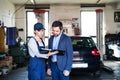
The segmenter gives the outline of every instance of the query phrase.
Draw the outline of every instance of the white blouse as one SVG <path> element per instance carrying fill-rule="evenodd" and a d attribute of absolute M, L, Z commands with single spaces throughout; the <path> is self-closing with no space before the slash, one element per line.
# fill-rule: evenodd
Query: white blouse
<path fill-rule="evenodd" d="M 32 57 L 36 57 L 34 56 L 41 58 L 48 58 L 47 55 L 48 54 L 40 54 L 40 52 L 39 52 L 37 44 L 34 38 L 31 38 L 28 42 L 28 47 L 29 55 Z M 43 44 L 38 44 L 41 46 L 43 46 Z"/>

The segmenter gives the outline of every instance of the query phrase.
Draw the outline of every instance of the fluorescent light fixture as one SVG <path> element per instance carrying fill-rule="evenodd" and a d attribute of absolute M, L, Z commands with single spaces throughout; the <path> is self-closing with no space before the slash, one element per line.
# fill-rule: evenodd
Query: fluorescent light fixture
<path fill-rule="evenodd" d="M 34 4 L 35 4 L 35 0 L 29 0 Z"/>

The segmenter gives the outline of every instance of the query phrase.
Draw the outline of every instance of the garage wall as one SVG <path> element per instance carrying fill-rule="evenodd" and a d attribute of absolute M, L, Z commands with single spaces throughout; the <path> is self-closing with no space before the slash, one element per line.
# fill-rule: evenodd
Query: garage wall
<path fill-rule="evenodd" d="M 0 18 L 1 22 L 4 22 L 4 26 L 11 27 L 15 26 L 15 22 L 14 17 L 15 6 L 7 0 L 1 0 L 0 3 Z"/>
<path fill-rule="evenodd" d="M 9 27 L 13 26 L 17 26 L 16 27 L 25 29 L 26 27 L 26 21 L 25 17 L 26 19 L 25 15 L 26 15 L 24 7 L 19 10 L 14 14 L 15 10 L 15 7 L 12 3 L 7 0 L 1 0 L 0 3 L 0 19 L 3 23 L 4 21 L 4 25 Z M 50 8 L 50 15 L 49 20 L 50 18 L 50 22 L 49 26 L 51 27 L 52 22 L 55 20 L 61 19 L 65 19 L 78 18 L 76 17 L 80 18 L 80 10 L 81 10 L 79 5 L 51 5 Z M 114 11 L 120 11 L 120 10 L 115 9 L 115 8 L 110 5 L 106 5 L 106 7 L 104 9 L 104 27 L 105 33 L 116 33 L 120 32 L 120 23 L 116 22 L 118 23 L 114 22 Z M 25 32 L 21 32 L 20 35 L 21 36 L 24 38 L 25 38 Z M 20 7 L 20 5 L 18 6 L 16 6 L 16 9 Z M 16 14 L 16 18 L 14 21 L 14 17 Z M 80 25 L 80 20 L 79 23 Z"/>
<path fill-rule="evenodd" d="M 51 26 L 53 22 L 53 21 L 58 20 L 67 20 L 65 21 L 69 20 L 67 21 L 71 20 L 72 22 L 72 18 L 78 18 L 78 22 L 80 24 L 79 22 L 80 22 L 79 18 L 80 20 L 80 5 L 51 5 L 50 8 L 50 16 L 49 17 L 50 21 L 49 28 L 51 28 Z M 68 31 L 67 35 L 74 35 L 74 30 L 72 28 L 72 24 L 70 24 L 68 28 L 67 26 L 67 32 Z M 62 26 L 65 27 L 66 27 L 66 26 Z M 80 25 L 78 26 L 80 27 Z"/>
<path fill-rule="evenodd" d="M 120 10 L 115 9 L 115 8 L 110 5 L 107 5 L 104 10 L 104 12 L 105 16 L 104 14 L 105 19 L 104 26 L 106 27 L 104 27 L 106 31 L 106 33 L 116 33 L 120 32 L 120 22 L 114 22 L 114 12 L 116 11 L 120 11 Z"/>
<path fill-rule="evenodd" d="M 49 28 L 50 28 L 52 23 L 54 20 L 63 19 L 79 18 L 79 25 L 80 23 L 80 11 L 81 9 L 79 5 L 51 5 L 50 8 L 49 21 L 50 19 L 49 24 Z M 119 10 L 115 10 L 111 5 L 105 5 L 107 6 L 103 9 L 104 11 L 104 21 L 103 25 L 104 24 L 103 28 L 105 33 L 102 33 L 105 35 L 107 33 L 116 33 L 120 31 L 120 23 L 115 23 L 114 20 L 114 11 L 118 11 Z M 25 33 L 26 29 L 25 31 L 26 26 L 26 22 L 25 17 L 26 19 L 25 14 L 26 16 L 25 10 L 26 9 L 22 8 L 16 13 L 16 23 L 15 25 L 19 28 L 23 28 L 24 30 L 24 31 L 20 33 L 20 37 L 21 35 L 25 41 L 25 35 L 26 37 Z M 18 7 L 17 5 L 16 8 Z"/>
<path fill-rule="evenodd" d="M 54 20 L 65 19 L 80 18 L 80 6 L 78 5 L 51 5 L 50 7 L 49 22 L 50 20 L 49 24 L 50 22 L 49 27 L 50 29 L 51 27 L 51 25 Z M 15 22 L 16 20 L 15 24 L 17 27 L 18 28 L 23 28 L 24 30 L 24 31 L 19 33 L 19 35 L 23 38 L 21 39 L 27 40 L 25 39 L 26 35 L 25 36 L 26 32 L 26 11 L 25 13 L 26 9 L 25 11 L 24 7 L 20 8 L 19 10 L 20 5 L 16 5 L 16 9 L 19 9 L 16 13 L 15 16 L 16 14 Z M 79 20 L 78 22 L 80 22 Z"/>
<path fill-rule="evenodd" d="M 25 11 L 24 6 L 18 5 L 16 5 L 15 10 L 16 8 L 15 19 L 15 24 L 18 29 L 23 29 L 23 31 L 19 31 L 19 35 L 25 42 L 26 38 L 26 9 Z"/>
<path fill-rule="evenodd" d="M 56 20 L 63 19 L 69 19 L 76 18 L 80 18 L 80 5 L 51 5 L 50 8 L 50 26 L 52 22 Z M 80 21 L 79 20 L 79 22 L 80 22 Z"/>

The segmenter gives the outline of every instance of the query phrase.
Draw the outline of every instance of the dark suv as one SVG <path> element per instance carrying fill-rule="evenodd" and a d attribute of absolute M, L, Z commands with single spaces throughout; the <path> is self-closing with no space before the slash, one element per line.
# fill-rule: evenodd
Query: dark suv
<path fill-rule="evenodd" d="M 101 62 L 100 57 L 100 53 L 97 47 L 96 46 L 96 45 L 91 37 L 87 37 L 75 36 L 71 36 L 74 53 L 73 51 L 73 61 L 71 74 L 74 73 L 83 73 L 83 72 L 87 73 L 89 72 L 95 75 L 100 76 L 100 68 Z"/>

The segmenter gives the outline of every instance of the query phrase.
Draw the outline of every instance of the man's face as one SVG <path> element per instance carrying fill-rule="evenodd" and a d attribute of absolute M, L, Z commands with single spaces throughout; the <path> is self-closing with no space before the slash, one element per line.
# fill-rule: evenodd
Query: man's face
<path fill-rule="evenodd" d="M 59 27 L 52 27 L 52 33 L 54 36 L 58 36 L 61 32 L 61 31 Z"/>

